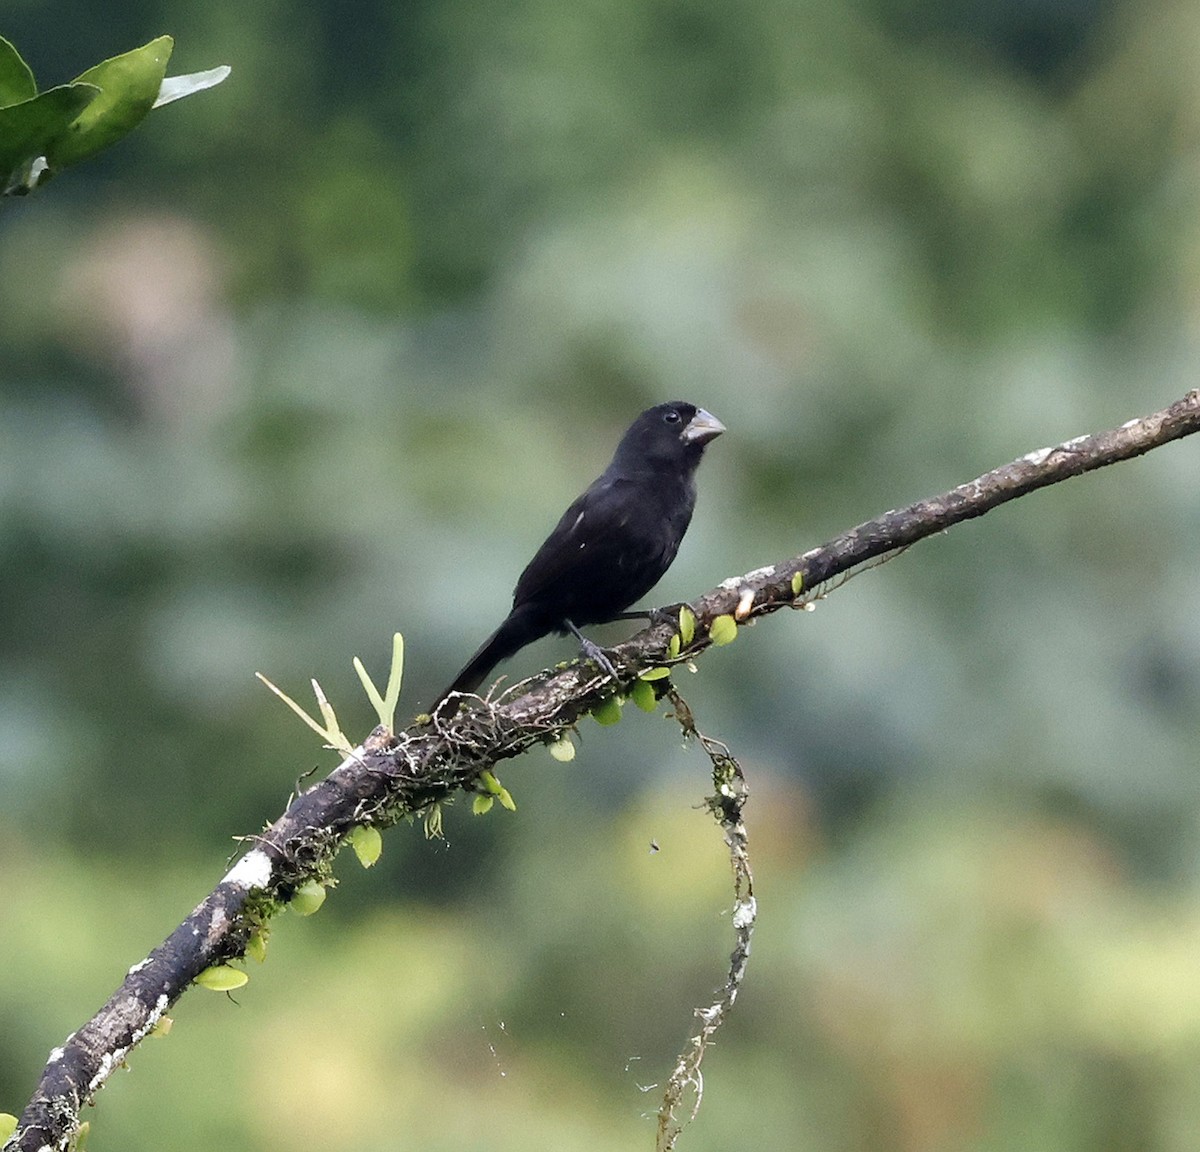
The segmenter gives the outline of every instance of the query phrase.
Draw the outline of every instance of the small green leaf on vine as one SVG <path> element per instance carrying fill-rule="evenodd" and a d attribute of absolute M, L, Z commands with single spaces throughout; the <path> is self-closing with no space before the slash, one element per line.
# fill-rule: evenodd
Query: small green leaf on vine
<path fill-rule="evenodd" d="M 249 977 L 247 973 L 242 970 L 225 965 L 217 965 L 206 968 L 195 977 L 195 983 L 202 987 L 215 991 L 228 992 L 241 987 L 248 983 Z"/>
<path fill-rule="evenodd" d="M 695 614 L 687 604 L 681 606 L 679 612 L 680 635 L 683 648 L 690 645 L 694 639 L 696 619 Z"/>
<path fill-rule="evenodd" d="M 593 708 L 591 714 L 598 724 L 605 726 L 611 726 L 619 723 L 621 716 L 621 702 L 615 694 L 606 698 Z"/>
<path fill-rule="evenodd" d="M 378 829 L 371 825 L 358 825 L 351 832 L 348 838 L 353 849 L 359 861 L 363 868 L 371 868 L 379 859 L 382 852 L 382 838 Z"/>
<path fill-rule="evenodd" d="M 662 666 L 658 666 L 645 670 L 639 674 L 639 680 L 646 681 L 652 681 L 667 678 L 670 674 L 670 668 Z"/>
<path fill-rule="evenodd" d="M 648 680 L 640 679 L 630 688 L 629 699 L 641 710 L 648 713 L 656 711 L 658 701 L 653 686 Z"/>
<path fill-rule="evenodd" d="M 268 933 L 265 927 L 260 927 L 252 933 L 247 942 L 245 955 L 261 964 L 265 961 L 267 947 Z"/>
<path fill-rule="evenodd" d="M 722 615 L 715 618 L 712 622 L 709 633 L 711 642 L 715 646 L 723 646 L 733 642 L 737 635 L 737 623 L 731 615 Z"/>
<path fill-rule="evenodd" d="M 324 886 L 315 880 L 310 880 L 297 887 L 288 906 L 300 916 L 308 916 L 314 914 L 323 904 L 327 894 Z"/>

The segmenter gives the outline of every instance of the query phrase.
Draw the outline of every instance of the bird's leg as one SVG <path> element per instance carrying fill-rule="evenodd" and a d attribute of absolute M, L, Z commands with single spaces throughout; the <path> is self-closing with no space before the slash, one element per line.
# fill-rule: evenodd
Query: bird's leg
<path fill-rule="evenodd" d="M 678 628 L 680 608 L 691 606 L 684 602 L 679 602 L 670 605 L 643 610 L 624 612 L 612 618 L 614 621 L 633 620 L 644 620 L 653 625 L 671 624 Z"/>
<path fill-rule="evenodd" d="M 565 618 L 563 622 L 568 631 L 579 641 L 583 656 L 595 662 L 603 672 L 615 680 L 618 679 L 618 673 L 603 648 L 584 636 L 571 620 Z"/>

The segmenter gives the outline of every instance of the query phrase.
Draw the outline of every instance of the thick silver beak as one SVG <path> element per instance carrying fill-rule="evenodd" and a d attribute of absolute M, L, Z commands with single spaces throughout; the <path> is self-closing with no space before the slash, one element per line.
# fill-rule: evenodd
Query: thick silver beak
<path fill-rule="evenodd" d="M 696 413 L 682 432 L 682 439 L 687 443 L 704 445 L 726 431 L 726 427 L 717 419 L 704 409 L 697 409 Z"/>

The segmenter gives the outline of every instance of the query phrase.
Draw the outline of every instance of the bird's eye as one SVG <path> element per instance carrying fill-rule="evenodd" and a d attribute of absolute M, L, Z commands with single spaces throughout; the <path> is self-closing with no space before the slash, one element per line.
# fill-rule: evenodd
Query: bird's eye
<path fill-rule="evenodd" d="M 674 410 L 670 410 L 665 413 L 663 418 L 665 423 L 672 424 L 678 423 L 681 419 L 680 414 Z"/>

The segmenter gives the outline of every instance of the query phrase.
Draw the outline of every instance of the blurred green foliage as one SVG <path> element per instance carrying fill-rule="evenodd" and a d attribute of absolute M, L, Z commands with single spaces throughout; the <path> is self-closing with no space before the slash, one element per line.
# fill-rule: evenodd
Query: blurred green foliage
<path fill-rule="evenodd" d="M 515 575 L 567 501 L 599 470 L 633 411 L 676 395 L 704 404 L 731 429 L 707 456 L 693 531 L 656 597 L 668 603 L 1032 449 L 1160 407 L 1192 386 L 1200 287 L 1193 53 L 1200 12 L 1175 0 L 839 1 L 804 9 L 778 0 L 386 5 L 94 4 L 14 2 L 1 29 L 42 77 L 63 77 L 169 30 L 180 72 L 231 63 L 230 81 L 156 119 L 40 196 L 0 211 L 0 1104 L 20 1108 L 45 1058 L 218 878 L 231 839 L 276 816 L 300 773 L 332 762 L 251 673 L 298 692 L 317 674 L 352 736 L 373 722 L 349 663 L 357 653 L 378 677 L 398 628 L 408 643 L 402 715 L 416 712 L 503 614 Z M 809 614 L 763 622 L 682 684 L 703 729 L 729 741 L 747 766 L 761 923 L 744 995 L 706 1066 L 707 1096 L 687 1148 L 1181 1150 L 1194 1146 L 1198 1041 L 1200 613 L 1196 448 L 1189 442 L 1018 502 L 853 581 Z M 169 1038 L 146 1043 L 100 1097 L 91 1148 L 623 1149 L 652 1146 L 657 1082 L 721 974 L 730 939 L 724 847 L 697 802 L 707 789 L 707 762 L 663 720 L 629 708 L 615 729 L 586 722 L 574 762 L 528 757 L 502 774 L 520 809 L 473 819 L 468 801 L 447 813 L 445 843 L 397 829 L 371 873 L 341 860 L 342 884 L 312 919 L 283 918 L 238 1004 L 199 989 L 185 997 Z M 550 640 L 511 662 L 516 676 L 571 653 Z"/>

